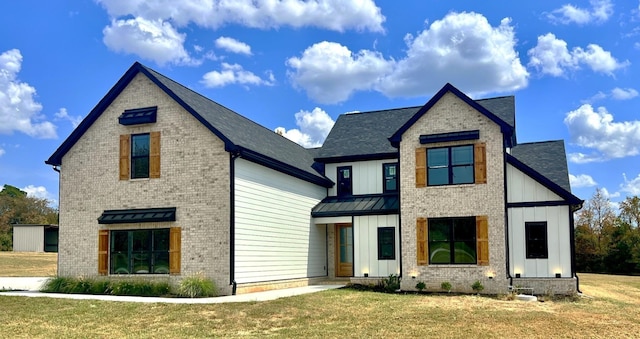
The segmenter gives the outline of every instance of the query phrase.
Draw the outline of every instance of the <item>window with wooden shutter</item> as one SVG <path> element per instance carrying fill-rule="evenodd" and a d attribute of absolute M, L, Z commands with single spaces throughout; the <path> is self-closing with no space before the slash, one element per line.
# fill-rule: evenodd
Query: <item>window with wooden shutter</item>
<path fill-rule="evenodd" d="M 108 259 L 109 237 L 109 230 L 99 230 L 98 249 L 98 275 L 108 275 Z"/>
<path fill-rule="evenodd" d="M 181 227 L 171 227 L 170 230 L 169 255 L 169 274 L 179 274 L 181 266 Z"/>
<path fill-rule="evenodd" d="M 418 218 L 416 224 L 416 237 L 417 241 L 416 245 L 417 255 L 417 265 L 428 265 L 428 245 L 427 220 L 424 218 Z"/>
<path fill-rule="evenodd" d="M 487 184 L 487 178 L 486 169 L 487 165 L 486 158 L 486 143 L 476 143 L 474 148 L 474 152 L 475 182 L 477 184 Z"/>
<path fill-rule="evenodd" d="M 415 151 L 415 156 L 416 160 L 415 167 L 415 175 L 416 187 L 425 187 L 427 182 L 426 157 L 426 148 L 417 148 Z"/>
<path fill-rule="evenodd" d="M 477 264 L 484 266 L 489 265 L 489 261 L 488 226 L 488 216 L 476 216 L 476 230 L 477 252 Z"/>
<path fill-rule="evenodd" d="M 160 132 L 150 132 L 150 159 L 149 178 L 160 178 Z"/>
<path fill-rule="evenodd" d="M 119 180 L 128 180 L 130 175 L 129 171 L 130 159 L 130 135 L 120 135 L 120 143 L 119 166 Z"/>

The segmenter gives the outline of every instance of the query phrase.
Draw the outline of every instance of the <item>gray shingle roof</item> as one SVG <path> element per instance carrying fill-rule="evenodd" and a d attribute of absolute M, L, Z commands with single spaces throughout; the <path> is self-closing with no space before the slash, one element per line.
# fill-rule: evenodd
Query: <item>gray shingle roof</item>
<path fill-rule="evenodd" d="M 411 107 L 376 111 L 344 114 L 339 116 L 333 128 L 327 137 L 319 153 L 318 158 L 329 158 L 394 153 L 398 150 L 392 146 L 388 139 L 413 116 L 419 111 L 422 106 Z M 515 128 L 515 105 L 513 96 L 476 100 L 476 102 L 497 116 L 511 126 Z"/>
<path fill-rule="evenodd" d="M 568 192 L 571 192 L 564 142 L 560 139 L 555 141 L 537 142 L 519 144 L 511 149 L 511 155 L 521 162 L 553 182 Z"/>

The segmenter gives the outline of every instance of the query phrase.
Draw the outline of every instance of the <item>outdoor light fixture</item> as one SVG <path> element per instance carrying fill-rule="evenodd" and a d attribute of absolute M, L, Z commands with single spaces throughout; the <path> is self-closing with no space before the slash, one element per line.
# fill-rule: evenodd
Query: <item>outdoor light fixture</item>
<path fill-rule="evenodd" d="M 494 277 L 494 272 L 490 272 L 489 271 L 488 276 L 489 279 L 493 279 Z"/>
<path fill-rule="evenodd" d="M 369 274 L 368 273 L 364 273 L 364 276 L 365 278 L 369 276 Z"/>
<path fill-rule="evenodd" d="M 561 278 L 561 273 L 555 273 L 555 277 L 557 278 Z"/>
<path fill-rule="evenodd" d="M 521 278 L 521 273 L 516 273 L 515 276 L 515 278 Z"/>

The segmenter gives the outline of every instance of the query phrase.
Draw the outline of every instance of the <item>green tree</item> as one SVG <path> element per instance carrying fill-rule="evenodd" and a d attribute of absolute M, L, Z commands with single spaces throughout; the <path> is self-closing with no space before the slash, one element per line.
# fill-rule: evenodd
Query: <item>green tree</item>
<path fill-rule="evenodd" d="M 579 269 L 596 272 L 602 272 L 606 270 L 604 264 L 603 259 L 607 254 L 615 228 L 616 215 L 611 206 L 610 200 L 604 195 L 601 189 L 596 189 L 594 195 L 585 203 L 583 207 L 576 215 L 576 259 Z"/>
<path fill-rule="evenodd" d="M 58 224 L 58 215 L 57 211 L 49 206 L 50 202 L 46 199 L 37 198 L 28 196 L 27 193 L 13 186 L 5 184 L 3 188 L 0 192 L 0 250 L 12 250 L 12 224 Z"/>

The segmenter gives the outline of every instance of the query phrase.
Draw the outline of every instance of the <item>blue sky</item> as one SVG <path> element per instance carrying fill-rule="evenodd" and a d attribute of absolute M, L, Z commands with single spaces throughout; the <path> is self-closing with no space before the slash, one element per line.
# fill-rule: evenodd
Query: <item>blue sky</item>
<path fill-rule="evenodd" d="M 289 138 L 307 147 L 320 145 L 337 117 L 342 113 L 422 105 L 448 81 L 474 99 L 515 94 L 518 142 L 528 142 L 563 139 L 566 145 L 573 193 L 587 200 L 599 186 L 614 203 L 640 193 L 640 58 L 640 0 L 521 1 L 414 1 L 328 0 L 324 1 L 222 0 L 145 1 L 141 0 L 55 1 L 22 0 L 4 3 L 0 16 L 0 184 L 10 184 L 58 203 L 58 174 L 43 163 L 136 60 L 271 129 L 280 130 Z"/>

